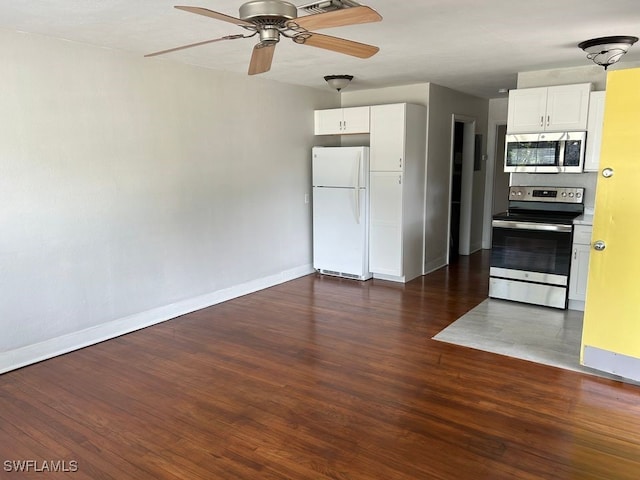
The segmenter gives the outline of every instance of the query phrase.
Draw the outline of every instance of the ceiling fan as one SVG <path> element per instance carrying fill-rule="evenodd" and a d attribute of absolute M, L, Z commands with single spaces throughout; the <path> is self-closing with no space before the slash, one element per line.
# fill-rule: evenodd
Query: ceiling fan
<path fill-rule="evenodd" d="M 200 7 L 184 6 L 175 6 L 176 9 L 205 16 L 237 25 L 247 30 L 248 34 L 235 34 L 160 51 L 145 55 L 149 57 L 216 42 L 258 36 L 259 42 L 254 46 L 248 71 L 249 75 L 264 73 L 270 70 L 276 45 L 279 41 L 281 35 L 292 40 L 298 44 L 316 47 L 361 58 L 368 58 L 380 51 L 378 47 L 336 37 L 316 33 L 311 30 L 375 22 L 383 19 L 374 9 L 362 5 L 298 17 L 296 6 L 289 2 L 281 0 L 254 0 L 240 5 L 238 18 Z"/>

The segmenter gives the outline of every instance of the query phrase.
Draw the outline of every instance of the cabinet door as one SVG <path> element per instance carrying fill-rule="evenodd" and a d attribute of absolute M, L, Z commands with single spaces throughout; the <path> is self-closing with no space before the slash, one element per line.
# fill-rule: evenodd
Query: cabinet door
<path fill-rule="evenodd" d="M 371 172 L 370 183 L 370 272 L 396 276 L 403 276 L 402 261 L 403 256 L 402 243 L 402 205 L 403 177 L 401 173 L 393 172 Z"/>
<path fill-rule="evenodd" d="M 569 85 L 548 87 L 547 102 L 547 108 L 545 122 L 545 127 L 547 131 L 583 131 L 587 129 L 587 124 L 590 90 L 590 84 L 579 84 L 577 85 Z"/>
<path fill-rule="evenodd" d="M 576 300 L 585 301 L 587 285 L 590 250 L 591 249 L 590 245 L 574 244 L 570 275 L 568 296 L 570 300 Z"/>
<path fill-rule="evenodd" d="M 342 126 L 343 116 L 342 109 L 331 109 L 327 110 L 316 110 L 314 113 L 314 130 L 316 135 L 341 134 L 342 132 Z"/>
<path fill-rule="evenodd" d="M 542 87 L 538 88 L 532 88 L 513 90 L 509 92 L 507 129 L 507 133 L 516 133 L 539 132 L 544 131 L 546 117 L 547 91 L 547 87 Z"/>
<path fill-rule="evenodd" d="M 343 124 L 342 134 L 370 133 L 370 107 L 366 107 L 352 107 L 343 109 L 343 116 L 342 118 Z"/>
<path fill-rule="evenodd" d="M 370 160 L 370 167 L 371 171 L 392 171 L 399 172 L 403 170 L 404 165 L 405 143 L 405 104 L 394 104 L 390 105 L 371 106 L 371 113 Z"/>
<path fill-rule="evenodd" d="M 605 103 L 605 91 L 599 91 L 597 92 L 591 92 L 590 96 L 587 129 L 587 138 L 585 158 L 584 171 L 599 171 L 600 154 Z"/>

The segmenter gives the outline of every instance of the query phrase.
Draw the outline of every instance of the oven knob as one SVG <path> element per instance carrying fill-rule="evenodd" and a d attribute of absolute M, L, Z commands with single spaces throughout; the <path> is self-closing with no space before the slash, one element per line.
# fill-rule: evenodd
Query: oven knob
<path fill-rule="evenodd" d="M 518 196 L 521 196 L 522 194 L 521 190 L 520 192 L 519 190 L 517 193 Z"/>
<path fill-rule="evenodd" d="M 566 197 L 567 195 L 567 193 L 566 192 L 562 192 L 562 197 Z"/>
<path fill-rule="evenodd" d="M 582 193 L 578 192 L 577 191 L 576 196 L 577 198 L 581 198 L 582 197 Z"/>
<path fill-rule="evenodd" d="M 572 192 L 570 192 L 569 195 L 569 197 L 574 197 L 574 193 Z"/>

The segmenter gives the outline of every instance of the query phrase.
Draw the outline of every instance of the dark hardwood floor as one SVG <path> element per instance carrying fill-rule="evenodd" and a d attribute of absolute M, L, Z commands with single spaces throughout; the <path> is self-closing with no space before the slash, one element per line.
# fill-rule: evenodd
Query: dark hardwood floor
<path fill-rule="evenodd" d="M 103 343 L 0 376 L 0 478 L 147 479 L 240 479 L 345 480 L 368 479 L 640 479 L 640 387 L 433 341 L 431 337 L 487 297 L 488 253 L 481 252 L 405 285 L 379 281 L 359 282 L 311 275 Z M 16 473 L 20 461 L 32 461 L 31 468 L 64 468 L 75 472 Z"/>

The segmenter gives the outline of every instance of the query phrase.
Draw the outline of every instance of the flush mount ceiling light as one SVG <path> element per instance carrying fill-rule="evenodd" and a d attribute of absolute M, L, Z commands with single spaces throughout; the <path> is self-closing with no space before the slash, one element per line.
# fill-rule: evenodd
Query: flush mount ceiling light
<path fill-rule="evenodd" d="M 354 77 L 351 75 L 328 75 L 323 78 L 328 84 L 331 88 L 335 89 L 339 92 L 344 88 L 349 85 L 349 84 Z"/>
<path fill-rule="evenodd" d="M 587 58 L 591 60 L 598 65 L 603 66 L 605 70 L 611 65 L 617 62 L 628 50 L 632 45 L 638 41 L 638 38 L 633 36 L 608 36 L 584 41 L 578 44 L 578 47 L 584 50 L 587 54 Z"/>

